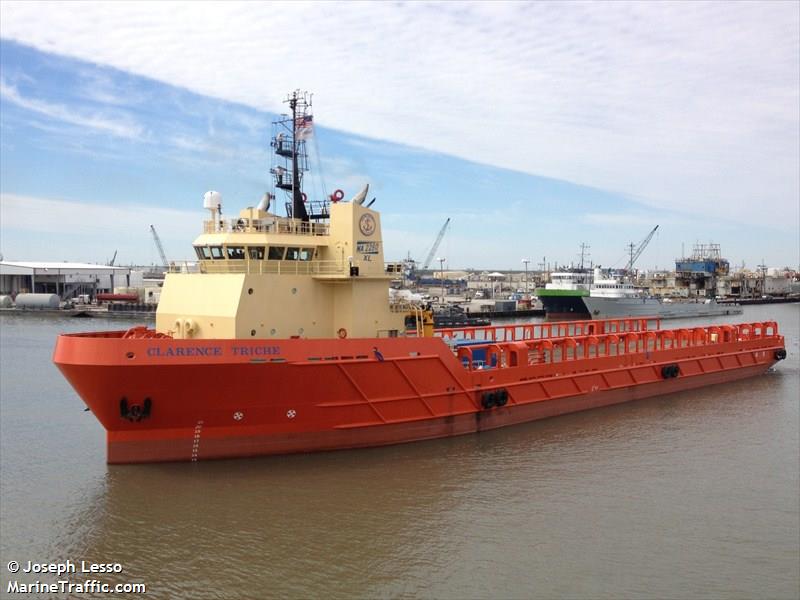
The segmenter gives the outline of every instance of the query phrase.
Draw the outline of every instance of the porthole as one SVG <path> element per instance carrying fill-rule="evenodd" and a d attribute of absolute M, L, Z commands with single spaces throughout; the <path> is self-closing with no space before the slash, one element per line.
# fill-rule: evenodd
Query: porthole
<path fill-rule="evenodd" d="M 248 290 L 248 294 L 251 295 L 252 295 L 254 290 L 252 289 L 254 288 L 249 288 Z"/>
<path fill-rule="evenodd" d="M 252 329 L 250 333 L 251 336 L 255 336 L 256 334 L 256 330 L 254 329 Z"/>
<path fill-rule="evenodd" d="M 129 359 L 133 359 L 135 357 L 135 353 L 130 351 L 126 353 L 126 357 Z"/>

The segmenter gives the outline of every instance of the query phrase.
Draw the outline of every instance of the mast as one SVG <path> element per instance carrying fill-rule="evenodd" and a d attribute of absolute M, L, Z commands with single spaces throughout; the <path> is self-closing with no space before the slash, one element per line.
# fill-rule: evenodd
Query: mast
<path fill-rule="evenodd" d="M 298 105 L 298 91 L 294 91 L 288 100 L 292 113 L 292 209 L 292 218 L 299 218 L 304 222 L 308 222 L 309 218 L 303 202 L 300 174 L 298 164 L 298 133 L 299 127 L 305 122 L 298 123 L 297 109 Z M 300 119 L 305 119 L 305 109 Z"/>
<path fill-rule="evenodd" d="M 307 223 L 312 218 L 326 218 L 327 214 L 309 215 L 306 205 L 306 196 L 303 192 L 303 175 L 308 169 L 308 159 L 304 140 L 311 135 L 313 119 L 311 112 L 310 94 L 296 90 L 285 99 L 291 110 L 291 115 L 281 115 L 273 124 L 273 135 L 271 145 L 274 149 L 274 162 L 270 171 L 274 176 L 274 188 L 285 191 L 287 197 L 286 206 L 287 216 Z"/>
<path fill-rule="evenodd" d="M 584 268 L 584 262 L 585 258 L 588 258 L 588 251 L 590 248 L 590 246 L 582 242 L 580 245 L 580 269 L 583 270 Z"/>

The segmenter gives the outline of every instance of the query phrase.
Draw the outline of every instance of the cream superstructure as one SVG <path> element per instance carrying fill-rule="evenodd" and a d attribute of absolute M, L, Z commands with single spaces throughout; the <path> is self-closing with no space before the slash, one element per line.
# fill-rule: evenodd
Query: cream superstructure
<path fill-rule="evenodd" d="M 279 216 L 256 208 L 243 209 L 238 218 L 224 221 L 212 209 L 212 219 L 205 222 L 204 232 L 193 243 L 199 260 L 199 273 L 170 272 L 166 277 L 157 312 L 156 329 L 177 338 L 211 339 L 240 338 L 279 339 L 283 338 L 382 337 L 403 335 L 407 306 L 389 305 L 389 281 L 397 276 L 392 265 L 385 266 L 379 213 L 356 202 L 335 202 L 330 204 L 330 219 L 326 222 L 307 222 Z"/>

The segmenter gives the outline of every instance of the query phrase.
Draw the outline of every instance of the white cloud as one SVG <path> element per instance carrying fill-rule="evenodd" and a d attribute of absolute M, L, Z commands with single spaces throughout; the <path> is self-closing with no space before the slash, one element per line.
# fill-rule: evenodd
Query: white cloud
<path fill-rule="evenodd" d="M 137 140 L 142 138 L 143 128 L 127 117 L 118 115 L 109 115 L 101 113 L 82 114 L 66 106 L 24 96 L 13 85 L 0 78 L 0 94 L 5 100 L 32 112 L 73 125 L 91 129 L 100 133 L 110 134 L 118 137 Z"/>
<path fill-rule="evenodd" d="M 83 67 L 78 70 L 80 85 L 78 92 L 80 97 L 93 103 L 121 107 L 130 107 L 155 101 L 150 95 L 139 88 L 135 88 L 130 85 L 121 85 L 117 78 L 108 73 L 92 67 Z"/>
<path fill-rule="evenodd" d="M 582 216 L 582 220 L 589 225 L 595 225 L 603 227 L 612 226 L 617 227 L 621 227 L 635 231 L 639 228 L 643 229 L 648 226 L 653 227 L 655 224 L 662 225 L 668 222 L 674 224 L 678 222 L 675 218 L 662 215 L 638 215 L 622 213 L 587 213 Z"/>
<path fill-rule="evenodd" d="M 341 130 L 618 192 L 652 206 L 797 230 L 800 183 L 798 9 L 794 2 L 684 3 L 309 3 L 65 3 L 1 3 L 0 35 L 44 50 L 114 67 L 208 95 L 261 109 L 280 110 L 284 92 L 301 85 L 316 92 L 319 124 Z M 28 103 L 33 110 L 69 117 L 52 106 Z"/>
<path fill-rule="evenodd" d="M 100 235 L 122 238 L 148 234 L 151 223 L 171 239 L 178 239 L 187 245 L 199 232 L 204 216 L 201 211 L 186 211 L 138 205 L 106 205 L 66 200 L 34 197 L 3 193 L 0 197 L 0 221 L 3 231 L 16 231 L 29 232 L 37 236 L 46 233 L 52 233 L 91 237 Z"/>

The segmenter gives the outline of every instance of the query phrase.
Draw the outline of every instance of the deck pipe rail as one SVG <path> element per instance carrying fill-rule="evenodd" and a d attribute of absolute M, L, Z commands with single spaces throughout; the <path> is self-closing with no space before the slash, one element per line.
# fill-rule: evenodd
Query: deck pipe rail
<path fill-rule="evenodd" d="M 577 336 L 594 335 L 660 330 L 661 320 L 657 317 L 641 317 L 637 318 L 625 318 L 575 321 L 560 321 L 540 323 L 495 325 L 471 327 L 445 328 L 434 331 L 434 337 L 442 337 L 445 341 L 454 342 L 469 340 L 483 340 L 495 342 L 509 342 Z"/>
<path fill-rule="evenodd" d="M 666 330 L 646 330 L 599 334 L 584 334 L 576 336 L 506 342 L 491 342 L 458 346 L 456 352 L 457 358 L 469 371 L 479 368 L 502 368 L 532 365 L 549 364 L 573 360 L 640 354 L 648 354 L 652 352 L 755 340 L 781 339 L 776 321 L 760 322 Z M 474 359 L 475 354 L 483 355 L 484 359 L 478 361 Z"/>

